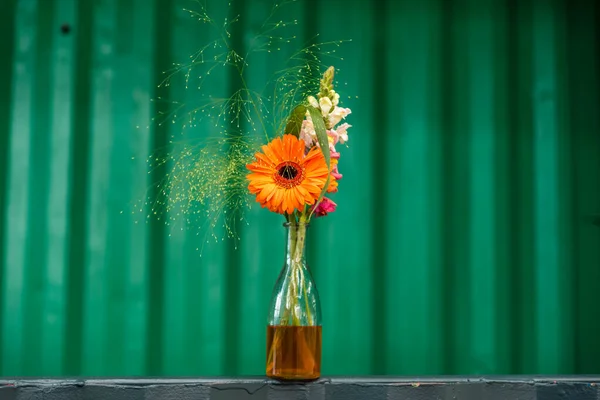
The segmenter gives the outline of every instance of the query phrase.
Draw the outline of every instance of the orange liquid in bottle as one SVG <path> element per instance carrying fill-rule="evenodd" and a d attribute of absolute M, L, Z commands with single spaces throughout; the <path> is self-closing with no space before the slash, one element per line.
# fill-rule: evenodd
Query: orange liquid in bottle
<path fill-rule="evenodd" d="M 268 326 L 267 339 L 267 362 L 266 375 L 271 378 L 283 380 L 314 380 L 320 377 L 321 359 L 321 326 Z"/>

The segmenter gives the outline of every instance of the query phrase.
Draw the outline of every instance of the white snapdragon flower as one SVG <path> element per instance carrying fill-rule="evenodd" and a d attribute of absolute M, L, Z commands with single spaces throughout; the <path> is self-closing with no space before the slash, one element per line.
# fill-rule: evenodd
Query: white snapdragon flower
<path fill-rule="evenodd" d="M 330 126 L 334 126 L 338 124 L 344 118 L 351 113 L 351 110 L 348 108 L 335 107 L 332 112 L 328 115 L 328 121 L 330 125 Z"/>
<path fill-rule="evenodd" d="M 332 95 L 333 93 L 333 98 L 332 102 L 334 107 L 337 107 L 339 103 L 340 95 L 336 92 L 333 90 L 331 90 Z"/>
<path fill-rule="evenodd" d="M 344 143 L 348 141 L 348 135 L 347 130 L 352 126 L 347 123 L 343 123 L 337 127 L 336 132 L 338 136 L 340 143 L 344 144 Z"/>
<path fill-rule="evenodd" d="M 328 97 L 321 97 L 319 100 L 319 105 L 321 109 L 322 115 L 326 118 L 333 107 L 332 100 Z"/>
<path fill-rule="evenodd" d="M 309 104 L 313 107 L 317 109 L 319 109 L 319 103 L 314 96 L 308 96 L 307 101 L 308 99 Z"/>
<path fill-rule="evenodd" d="M 315 129 L 311 118 L 308 115 L 304 121 L 303 119 L 301 130 L 299 136 L 300 139 L 304 141 L 307 148 L 311 148 L 317 141 L 317 137 Z"/>

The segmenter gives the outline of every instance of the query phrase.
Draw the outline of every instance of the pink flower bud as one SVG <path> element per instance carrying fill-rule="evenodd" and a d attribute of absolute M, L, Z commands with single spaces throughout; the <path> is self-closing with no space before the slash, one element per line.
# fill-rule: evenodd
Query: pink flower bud
<path fill-rule="evenodd" d="M 336 210 L 337 204 L 331 200 L 326 197 L 323 197 L 322 201 L 320 202 L 314 211 L 316 217 L 320 217 L 325 216 L 329 213 L 333 212 Z"/>

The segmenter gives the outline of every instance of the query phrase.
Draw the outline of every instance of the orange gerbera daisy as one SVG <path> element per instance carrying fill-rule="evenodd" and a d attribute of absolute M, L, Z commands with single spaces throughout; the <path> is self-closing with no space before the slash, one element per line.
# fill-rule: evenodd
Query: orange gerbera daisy
<path fill-rule="evenodd" d="M 256 194 L 256 199 L 261 205 L 276 213 L 292 213 L 295 209 L 302 210 L 306 204 L 313 205 L 318 198 L 326 182 L 329 173 L 324 156 L 319 148 L 314 147 L 305 156 L 305 142 L 289 134 L 273 139 L 269 144 L 262 146 L 262 151 L 255 154 L 256 161 L 246 166 L 252 173 L 247 176 L 250 182 L 248 187 L 251 193 Z"/>

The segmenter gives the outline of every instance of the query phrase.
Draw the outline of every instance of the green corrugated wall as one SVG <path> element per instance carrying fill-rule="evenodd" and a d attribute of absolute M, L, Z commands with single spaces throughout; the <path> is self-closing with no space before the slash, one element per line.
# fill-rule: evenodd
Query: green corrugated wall
<path fill-rule="evenodd" d="M 600 214 L 600 4 L 592 1 L 444 0 L 300 0 L 285 7 L 298 37 L 320 41 L 353 39 L 339 48 L 338 81 L 344 104 L 352 109 L 349 147 L 342 150 L 338 211 L 310 226 L 309 258 L 321 295 L 324 321 L 323 374 L 411 374 L 600 373 L 600 227 L 594 224 Z M 182 10 L 196 5 L 189 0 L 2 0 L 0 16 L 0 375 L 256 375 L 264 373 L 266 312 L 273 285 L 283 261 L 284 235 L 281 218 L 255 207 L 249 212 L 238 250 L 231 241 L 207 245 L 199 258 L 196 231 L 174 229 L 157 220 L 141 224 L 135 215 L 125 211 L 165 170 L 148 171 L 147 156 L 181 130 L 177 123 L 144 129 L 158 110 L 158 97 L 187 103 L 201 94 L 178 85 L 158 88 L 163 72 L 201 47 L 208 39 L 205 27 Z M 268 0 L 209 1 L 209 10 L 218 17 L 242 15 L 234 29 L 235 45 L 243 48 L 257 31 L 271 8 Z M 281 66 L 258 56 L 249 82 L 261 83 Z M 229 76 L 221 74 L 206 89 L 215 96 L 229 94 Z M 293 49 L 283 48 L 278 56 L 283 61 Z M 201 138 L 207 131 L 200 126 L 191 134 Z"/>

